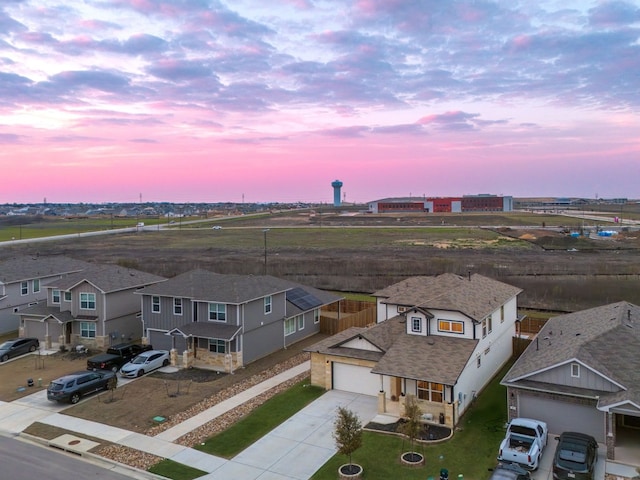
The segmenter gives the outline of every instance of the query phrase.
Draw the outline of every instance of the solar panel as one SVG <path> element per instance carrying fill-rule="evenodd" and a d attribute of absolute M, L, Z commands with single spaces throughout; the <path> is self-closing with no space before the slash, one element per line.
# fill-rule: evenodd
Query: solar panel
<path fill-rule="evenodd" d="M 316 297 L 313 294 L 309 293 L 302 288 L 297 287 L 286 292 L 286 299 L 300 309 L 306 311 L 322 305 L 322 302 Z"/>

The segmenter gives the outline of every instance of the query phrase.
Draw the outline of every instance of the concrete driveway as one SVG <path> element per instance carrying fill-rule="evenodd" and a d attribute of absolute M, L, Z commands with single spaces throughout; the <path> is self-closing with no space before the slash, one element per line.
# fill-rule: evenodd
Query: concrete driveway
<path fill-rule="evenodd" d="M 211 473 L 199 478 L 203 480 L 226 478 L 241 478 L 245 480 L 290 480 L 294 479 L 305 480 L 309 478 L 331 458 L 337 451 L 332 435 L 338 407 L 344 407 L 357 414 L 363 426 L 377 415 L 377 397 L 332 390 L 326 393 L 232 459 Z"/>

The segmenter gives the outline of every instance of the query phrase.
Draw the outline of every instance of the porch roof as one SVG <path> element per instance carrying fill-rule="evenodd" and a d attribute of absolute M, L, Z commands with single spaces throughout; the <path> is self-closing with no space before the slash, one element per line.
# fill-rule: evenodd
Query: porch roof
<path fill-rule="evenodd" d="M 70 322 L 75 320 L 70 311 L 60 311 L 59 308 L 47 306 L 45 303 L 41 303 L 27 307 L 15 313 L 21 316 L 41 317 L 37 320 L 42 322 L 49 318 L 53 318 L 62 323 Z"/>
<path fill-rule="evenodd" d="M 406 334 L 398 337 L 396 341 L 372 370 L 373 373 L 440 383 L 447 385 L 454 385 L 467 364 L 478 342 L 477 340 L 455 338 L 440 336 L 422 336 Z"/>
<path fill-rule="evenodd" d="M 233 325 L 212 323 L 212 322 L 191 322 L 173 329 L 168 332 L 169 335 L 181 335 L 185 337 L 197 337 L 230 341 L 234 339 L 242 329 L 242 327 Z"/>

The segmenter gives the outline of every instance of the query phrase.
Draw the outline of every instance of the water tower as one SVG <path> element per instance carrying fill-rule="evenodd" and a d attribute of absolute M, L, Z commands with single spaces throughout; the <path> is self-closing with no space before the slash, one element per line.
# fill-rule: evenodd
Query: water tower
<path fill-rule="evenodd" d="M 338 208 L 341 204 L 341 188 L 343 184 L 344 183 L 338 180 L 334 180 L 331 184 L 334 190 L 334 198 L 333 205 Z"/>

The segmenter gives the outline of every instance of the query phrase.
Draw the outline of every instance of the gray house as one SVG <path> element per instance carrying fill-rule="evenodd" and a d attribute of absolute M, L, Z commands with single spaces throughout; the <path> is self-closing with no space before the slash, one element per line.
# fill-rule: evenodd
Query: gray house
<path fill-rule="evenodd" d="M 204 270 L 193 270 L 158 284 L 149 286 L 138 292 L 142 297 L 142 318 L 146 339 L 156 348 L 172 350 L 172 363 L 181 363 L 185 366 L 206 366 L 222 371 L 232 371 L 320 331 L 320 308 L 341 300 L 340 296 L 271 276 L 237 275 L 218 274 Z"/>
<path fill-rule="evenodd" d="M 45 286 L 52 282 L 68 274 L 80 271 L 88 266 L 86 262 L 62 256 L 25 255 L 4 260 L 0 264 L 0 334 L 18 331 L 19 325 L 19 318 L 16 313 L 25 308 L 45 300 L 47 294 Z"/>
<path fill-rule="evenodd" d="M 114 265 L 91 265 L 80 272 L 68 274 L 46 285 L 46 301 L 31 306 L 17 312 L 20 318 L 20 335 L 39 338 L 49 349 L 53 344 L 69 346 L 81 344 L 87 347 L 104 348 L 115 343 L 140 339 L 143 332 L 140 317 L 140 300 L 133 293 L 147 286 L 167 280 L 165 278 L 139 271 Z"/>
<path fill-rule="evenodd" d="M 620 302 L 555 317 L 549 320 L 502 380 L 502 384 L 506 386 L 510 417 L 529 417 L 546 421 L 552 434 L 559 434 L 565 431 L 576 431 L 592 435 L 598 442 L 606 444 L 608 459 L 636 458 L 636 464 L 640 466 L 640 307 L 627 302 Z"/>

